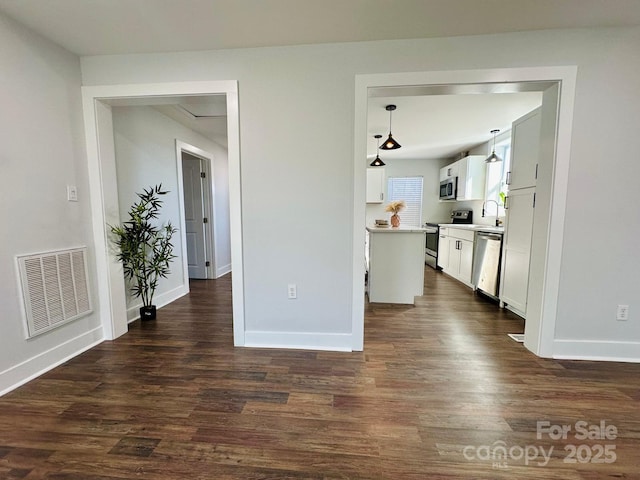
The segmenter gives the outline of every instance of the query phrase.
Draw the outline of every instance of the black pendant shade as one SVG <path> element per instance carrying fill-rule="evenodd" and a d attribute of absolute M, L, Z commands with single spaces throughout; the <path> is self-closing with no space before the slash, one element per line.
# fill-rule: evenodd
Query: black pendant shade
<path fill-rule="evenodd" d="M 381 166 L 385 166 L 385 163 L 381 160 L 379 156 L 377 155 L 373 162 L 369 165 L 373 167 Z"/>
<path fill-rule="evenodd" d="M 396 105 L 388 105 L 384 108 L 389 112 L 390 119 L 389 134 L 388 138 L 379 148 L 383 150 L 392 150 L 397 149 L 402 147 L 392 136 L 391 129 L 391 119 L 392 111 L 396 110 Z"/>
<path fill-rule="evenodd" d="M 487 163 L 494 163 L 502 161 L 502 160 L 495 152 L 495 140 L 496 134 L 501 130 L 495 129 L 490 131 L 493 135 L 493 147 L 491 155 L 484 161 Z"/>
<path fill-rule="evenodd" d="M 380 166 L 385 166 L 385 163 L 380 159 L 379 154 L 380 145 L 379 144 L 379 139 L 383 136 L 378 134 L 373 136 L 376 138 L 378 142 L 377 146 L 378 150 L 376 157 L 369 166 L 375 167 Z"/>

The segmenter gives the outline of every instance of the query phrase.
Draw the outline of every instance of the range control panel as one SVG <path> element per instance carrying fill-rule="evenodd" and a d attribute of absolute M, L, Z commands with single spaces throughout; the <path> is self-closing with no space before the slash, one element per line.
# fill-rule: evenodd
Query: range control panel
<path fill-rule="evenodd" d="M 451 214 L 452 223 L 457 224 L 473 224 L 473 210 L 453 210 Z"/>

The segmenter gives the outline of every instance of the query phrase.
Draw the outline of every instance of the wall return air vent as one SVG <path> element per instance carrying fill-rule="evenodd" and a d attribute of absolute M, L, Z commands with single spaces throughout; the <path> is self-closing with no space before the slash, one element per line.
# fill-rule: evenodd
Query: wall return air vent
<path fill-rule="evenodd" d="M 76 319 L 92 312 L 88 284 L 86 258 L 86 247 L 20 256 L 17 258 L 24 305 L 27 338 L 33 337 Z"/>

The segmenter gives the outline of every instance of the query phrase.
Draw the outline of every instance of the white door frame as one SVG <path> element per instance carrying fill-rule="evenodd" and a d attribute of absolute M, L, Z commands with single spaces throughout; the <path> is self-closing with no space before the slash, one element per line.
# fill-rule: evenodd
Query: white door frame
<path fill-rule="evenodd" d="M 204 225 L 205 237 L 205 246 L 206 260 L 210 260 L 210 266 L 206 267 L 206 279 L 215 279 L 218 265 L 217 256 L 218 247 L 217 238 L 217 230 L 214 225 L 216 215 L 215 208 L 214 186 L 213 185 L 214 178 L 213 155 L 210 153 L 195 146 L 176 139 L 176 153 L 180 215 L 180 225 L 183 248 L 184 253 L 187 251 L 186 233 L 186 223 L 184 215 L 185 210 L 184 199 L 184 190 L 182 166 L 183 162 L 182 155 L 182 151 L 200 159 L 203 163 L 203 168 L 206 178 L 206 188 L 202 190 L 204 215 L 209 221 Z M 189 278 L 188 267 L 188 254 L 183 255 L 183 268 L 185 280 L 185 284 L 188 285 Z"/>
<path fill-rule="evenodd" d="M 115 155 L 113 145 L 112 121 L 110 108 L 101 100 L 186 95 L 226 94 L 228 145 L 231 254 L 233 272 L 232 291 L 234 346 L 244 346 L 245 329 L 244 314 L 243 247 L 242 234 L 238 86 L 236 81 L 195 81 L 191 82 L 181 82 L 87 86 L 82 87 L 83 107 L 94 243 L 94 247 L 99 303 L 99 312 L 105 339 L 112 340 L 127 332 L 126 303 L 121 266 L 110 253 L 107 238 L 107 223 L 117 216 L 117 184 L 115 176 Z"/>
<path fill-rule="evenodd" d="M 569 167 L 574 98 L 577 70 L 576 66 L 533 67 L 477 70 L 438 71 L 427 72 L 356 75 L 355 86 L 354 162 L 353 243 L 352 332 L 353 350 L 363 350 L 364 344 L 364 266 L 362 261 L 364 257 L 365 197 L 365 179 L 367 151 L 367 117 L 368 89 L 378 87 L 429 85 L 463 85 L 528 82 L 560 82 L 560 98 L 558 108 L 558 124 L 554 168 L 546 238 L 544 266 L 540 303 L 539 318 L 527 320 L 539 322 L 540 332 L 536 342 L 526 346 L 537 355 L 552 358 L 559 286 Z"/>

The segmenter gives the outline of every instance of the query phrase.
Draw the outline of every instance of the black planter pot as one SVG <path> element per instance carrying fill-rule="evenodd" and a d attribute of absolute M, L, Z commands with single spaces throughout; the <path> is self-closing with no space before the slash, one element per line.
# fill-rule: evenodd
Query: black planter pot
<path fill-rule="evenodd" d="M 150 306 L 144 306 L 140 308 L 140 317 L 141 321 L 154 320 L 156 319 L 156 308 L 155 304 Z"/>

